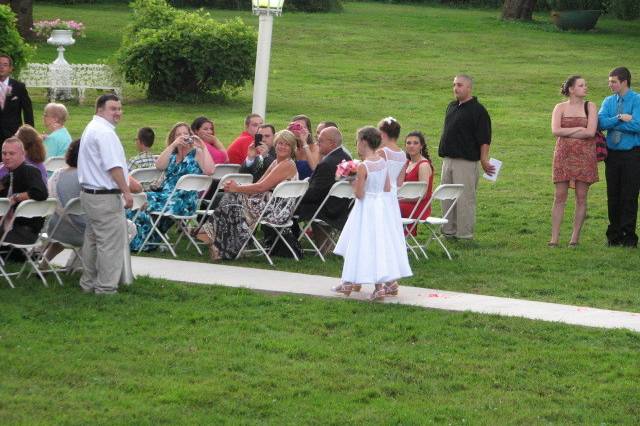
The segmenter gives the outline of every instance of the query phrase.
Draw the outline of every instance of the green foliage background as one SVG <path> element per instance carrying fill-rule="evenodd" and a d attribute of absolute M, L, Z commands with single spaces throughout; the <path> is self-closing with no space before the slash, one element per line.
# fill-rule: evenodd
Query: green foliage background
<path fill-rule="evenodd" d="M 21 70 L 25 65 L 33 53 L 33 48 L 22 39 L 16 27 L 16 16 L 8 5 L 0 5 L 0 53 L 8 54 L 13 60 L 14 73 L 17 77 Z"/>
<path fill-rule="evenodd" d="M 255 31 L 238 18 L 221 23 L 214 21 L 208 13 L 202 11 L 188 12 L 174 9 L 163 0 L 137 0 L 132 3 L 133 19 L 127 29 L 117 56 L 119 64 L 127 81 L 144 85 L 149 99 L 168 100 L 202 99 L 211 93 L 224 94 L 236 90 L 252 78 L 255 60 L 256 42 Z"/>

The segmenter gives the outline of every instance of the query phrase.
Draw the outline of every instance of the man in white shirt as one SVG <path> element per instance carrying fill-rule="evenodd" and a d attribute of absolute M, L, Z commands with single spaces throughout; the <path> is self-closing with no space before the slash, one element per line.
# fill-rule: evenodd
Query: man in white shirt
<path fill-rule="evenodd" d="M 133 200 L 127 182 L 127 165 L 123 147 L 115 131 L 115 127 L 122 117 L 122 107 L 117 95 L 106 94 L 99 97 L 96 102 L 96 113 L 82 134 L 78 159 L 78 176 L 82 191 L 80 196 L 82 206 L 86 213 L 87 223 L 83 248 L 84 271 L 80 281 L 83 292 L 101 294 L 112 294 L 116 293 L 124 262 L 124 251 L 126 238 L 124 209 L 132 206 Z"/>

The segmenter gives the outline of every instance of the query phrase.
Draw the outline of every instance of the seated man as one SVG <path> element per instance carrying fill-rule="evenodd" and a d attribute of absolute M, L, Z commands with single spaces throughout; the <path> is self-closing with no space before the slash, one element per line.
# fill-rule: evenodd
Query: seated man
<path fill-rule="evenodd" d="M 0 180 L 0 197 L 5 197 L 11 199 L 12 211 L 20 202 L 31 199 L 41 201 L 47 200 L 48 192 L 39 170 L 25 162 L 25 151 L 22 143 L 17 137 L 10 137 L 3 142 L 2 149 L 2 160 L 9 173 Z M 3 222 L 5 229 L 0 229 L 1 233 L 8 232 L 5 242 L 29 244 L 35 242 L 44 223 L 44 219 L 40 217 L 34 218 L 16 218 L 11 229 L 6 229 L 8 223 Z"/>
<path fill-rule="evenodd" d="M 256 135 L 255 142 L 250 145 L 248 150 L 247 157 L 241 166 L 239 172 L 253 175 L 253 183 L 257 182 L 275 159 L 276 155 L 274 144 L 275 127 L 270 124 L 264 124 L 259 127 Z"/>
<path fill-rule="evenodd" d="M 336 127 L 325 127 L 318 136 L 319 151 L 323 157 L 309 179 L 309 187 L 296 211 L 297 217 L 301 220 L 310 220 L 336 181 L 335 175 L 338 164 L 344 160 L 349 162 L 352 158 L 342 149 L 342 135 Z M 317 217 L 323 220 L 335 228 L 341 230 L 345 223 L 349 213 L 348 207 L 351 201 L 332 197 L 328 200 Z M 314 226 L 314 239 L 319 246 L 324 243 L 325 232 Z"/>
<path fill-rule="evenodd" d="M 232 164 L 242 164 L 245 160 L 247 156 L 249 146 L 254 142 L 255 135 L 259 127 L 263 124 L 263 120 L 261 116 L 257 114 L 250 114 L 245 119 L 245 129 L 229 146 L 227 150 L 228 158 L 228 162 Z"/>

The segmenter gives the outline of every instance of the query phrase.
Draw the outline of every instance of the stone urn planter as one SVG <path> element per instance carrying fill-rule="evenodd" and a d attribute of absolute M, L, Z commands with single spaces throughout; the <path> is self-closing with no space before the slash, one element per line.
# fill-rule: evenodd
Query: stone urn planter
<path fill-rule="evenodd" d="M 551 11 L 551 18 L 557 28 L 564 31 L 569 30 L 587 31 L 594 29 L 602 12 L 601 10 L 568 10 L 564 11 Z"/>

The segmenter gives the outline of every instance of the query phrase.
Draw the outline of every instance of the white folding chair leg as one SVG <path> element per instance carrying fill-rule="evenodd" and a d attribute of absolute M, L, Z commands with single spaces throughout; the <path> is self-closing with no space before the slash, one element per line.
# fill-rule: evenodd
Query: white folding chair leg
<path fill-rule="evenodd" d="M 303 235 L 311 245 L 322 261 L 325 262 L 325 259 L 320 249 L 310 237 L 305 232 Z"/>
<path fill-rule="evenodd" d="M 245 244 L 244 244 L 236 257 L 238 260 L 245 250 L 246 247 L 249 242 L 249 241 L 253 242 L 254 246 L 260 251 L 264 254 L 271 266 L 274 266 L 273 262 L 269 254 L 265 249 L 254 236 L 253 234 L 252 234 Z"/>
<path fill-rule="evenodd" d="M 37 265 L 33 260 L 30 253 L 24 250 L 21 250 L 25 256 L 27 261 L 23 265 L 17 276 L 21 276 L 28 263 L 31 266 L 32 270 L 36 272 L 45 287 L 49 287 L 46 279 L 40 270 Z M 60 278 L 56 273 L 55 275 L 61 286 L 62 284 Z"/>
<path fill-rule="evenodd" d="M 452 260 L 450 253 L 446 247 L 442 240 L 436 231 L 431 227 L 429 227 L 430 230 L 432 235 L 427 241 L 425 244 L 425 249 L 427 248 L 431 240 L 436 240 L 446 253 L 449 260 Z"/>
<path fill-rule="evenodd" d="M 203 254 L 197 242 L 191 235 L 189 231 L 188 222 L 181 220 L 178 223 L 178 227 L 180 231 L 180 234 L 175 244 L 177 246 L 183 235 L 187 237 L 188 241 L 187 250 L 189 245 L 193 245 L 196 249 L 199 255 Z"/>
<path fill-rule="evenodd" d="M 275 247 L 278 241 L 278 240 L 282 240 L 297 261 L 299 261 L 299 259 L 297 255 L 293 249 L 283 236 L 282 231 L 278 228 L 270 227 L 276 232 L 277 236 L 277 237 L 274 242 L 270 248 L 267 254 L 271 254 Z"/>
<path fill-rule="evenodd" d="M 0 263 L 0 272 L 5 279 L 6 279 L 9 284 L 11 288 L 15 288 L 15 287 L 10 277 L 4 268 L 5 264 L 3 260 L 1 265 Z"/>

